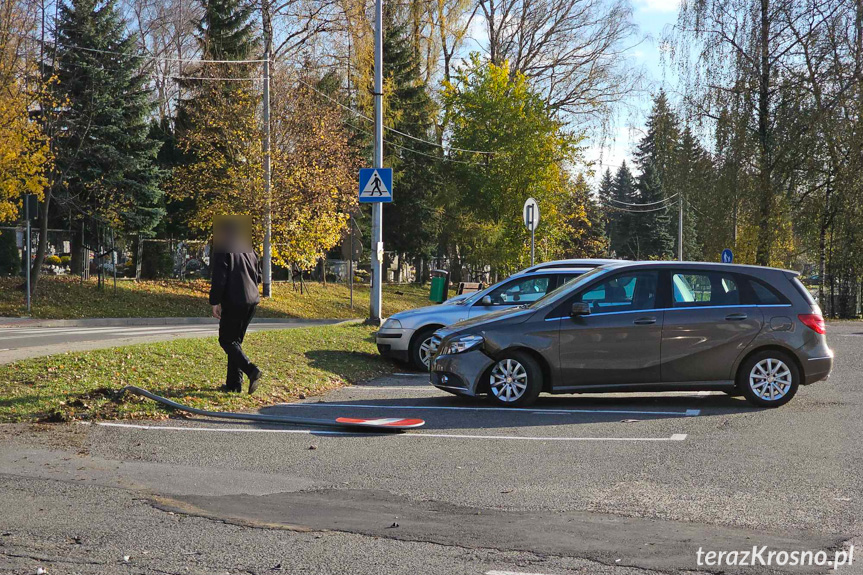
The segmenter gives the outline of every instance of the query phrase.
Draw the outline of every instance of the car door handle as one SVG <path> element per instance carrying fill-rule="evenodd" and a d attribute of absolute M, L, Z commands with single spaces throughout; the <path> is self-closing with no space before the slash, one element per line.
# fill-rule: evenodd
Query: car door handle
<path fill-rule="evenodd" d="M 636 319 L 633 323 L 636 325 L 648 325 L 655 324 L 656 322 L 656 318 L 654 317 L 644 317 Z"/>
<path fill-rule="evenodd" d="M 728 315 L 724 318 L 728 321 L 741 321 L 747 319 L 748 315 L 745 313 L 733 313 Z"/>

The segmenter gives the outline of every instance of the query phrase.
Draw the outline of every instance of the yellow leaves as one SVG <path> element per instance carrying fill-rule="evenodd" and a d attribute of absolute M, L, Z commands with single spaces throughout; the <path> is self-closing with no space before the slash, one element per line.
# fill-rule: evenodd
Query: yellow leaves
<path fill-rule="evenodd" d="M 39 125 L 28 117 L 28 104 L 31 99 L 17 79 L 12 78 L 11 83 L 0 87 L 0 221 L 8 221 L 17 217 L 22 194 L 35 194 L 41 200 L 44 189 L 47 185 L 46 171 L 51 159 L 47 141 Z M 0 77 L 9 77 L 0 70 Z"/>

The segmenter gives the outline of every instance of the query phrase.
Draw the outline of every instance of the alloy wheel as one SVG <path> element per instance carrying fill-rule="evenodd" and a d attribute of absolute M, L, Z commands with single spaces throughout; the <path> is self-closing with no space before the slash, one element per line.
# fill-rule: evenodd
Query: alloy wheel
<path fill-rule="evenodd" d="M 792 374 L 790 369 L 783 361 L 773 358 L 766 358 L 756 363 L 752 368 L 749 375 L 749 385 L 753 393 L 759 398 L 765 401 L 775 401 L 784 397 L 792 387 Z"/>
<path fill-rule="evenodd" d="M 499 361 L 492 370 L 490 376 L 490 390 L 498 400 L 508 403 L 518 401 L 524 394 L 527 389 L 528 383 L 528 376 L 527 371 L 523 365 L 516 359 L 507 358 Z"/>
<path fill-rule="evenodd" d="M 419 347 L 419 357 L 423 364 L 428 368 L 430 364 L 432 353 L 432 338 L 430 335 L 428 338 L 424 339 L 421 343 Z"/>

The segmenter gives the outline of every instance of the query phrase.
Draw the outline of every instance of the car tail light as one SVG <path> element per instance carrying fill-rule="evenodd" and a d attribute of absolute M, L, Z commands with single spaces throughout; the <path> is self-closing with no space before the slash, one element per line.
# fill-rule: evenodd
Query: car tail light
<path fill-rule="evenodd" d="M 798 319 L 806 326 L 819 334 L 826 334 L 826 328 L 823 316 L 820 314 L 799 314 Z"/>

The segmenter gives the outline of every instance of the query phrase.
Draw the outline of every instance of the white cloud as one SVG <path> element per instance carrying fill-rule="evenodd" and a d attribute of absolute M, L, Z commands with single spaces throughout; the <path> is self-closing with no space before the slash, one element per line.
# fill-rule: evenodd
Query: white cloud
<path fill-rule="evenodd" d="M 638 9 L 645 12 L 658 12 L 665 13 L 676 12 L 679 8 L 680 4 L 680 0 L 636 0 L 635 4 Z"/>

